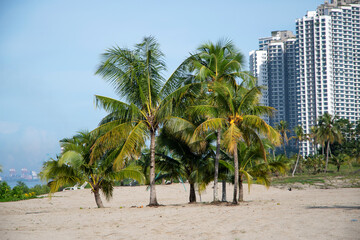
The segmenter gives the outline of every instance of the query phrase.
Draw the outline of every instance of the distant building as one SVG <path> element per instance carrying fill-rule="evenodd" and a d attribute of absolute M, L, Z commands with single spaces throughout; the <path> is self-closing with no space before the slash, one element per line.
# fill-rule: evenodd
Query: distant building
<path fill-rule="evenodd" d="M 297 82 L 299 100 L 298 111 L 299 124 L 302 125 L 306 133 L 311 133 L 311 127 L 315 125 L 317 118 L 326 112 L 349 120 L 355 122 L 360 119 L 360 11 L 360 2 L 357 0 L 344 0 L 340 1 L 334 1 L 320 5 L 316 11 L 310 11 L 303 17 L 296 20 L 296 28 L 297 38 L 299 42 L 298 49 L 298 63 L 297 67 L 299 74 L 298 84 Z M 302 144 L 301 152 L 306 155 L 314 153 L 314 148 L 309 141 Z"/>
<path fill-rule="evenodd" d="M 250 59 L 250 71 L 254 76 L 258 78 L 258 85 L 266 85 L 266 90 L 263 91 L 263 96 L 262 103 L 277 109 L 275 115 L 267 121 L 273 126 L 274 126 L 282 120 L 289 122 L 289 127 L 292 128 L 296 126 L 297 120 L 296 108 L 292 107 L 296 102 L 296 39 L 294 34 L 290 31 L 273 31 L 270 37 L 259 38 L 259 50 L 251 51 L 249 55 Z"/>
<path fill-rule="evenodd" d="M 38 179 L 38 176 L 36 172 L 35 171 L 31 171 L 32 180 L 33 179 Z"/>
<path fill-rule="evenodd" d="M 13 167 L 12 169 L 9 169 L 9 176 L 11 177 L 15 177 L 16 175 L 16 171 Z"/>
<path fill-rule="evenodd" d="M 267 51 L 265 50 L 255 50 L 250 52 L 249 60 L 250 64 L 250 71 L 257 79 L 257 84 L 260 86 L 264 86 L 265 88 L 261 90 L 262 94 L 260 101 L 261 104 L 267 106 L 269 105 L 268 100 L 268 75 L 267 70 L 268 72 L 267 59 Z M 270 120 L 268 116 L 263 116 L 263 118 L 268 124 Z"/>

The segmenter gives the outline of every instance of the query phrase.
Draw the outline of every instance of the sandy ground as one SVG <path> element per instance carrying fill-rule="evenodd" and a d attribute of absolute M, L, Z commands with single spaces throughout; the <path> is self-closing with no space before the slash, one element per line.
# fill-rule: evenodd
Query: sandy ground
<path fill-rule="evenodd" d="M 285 189 L 272 188 L 268 190 L 262 186 L 252 185 L 251 194 L 245 193 L 245 202 L 237 206 L 213 205 L 202 203 L 187 205 L 189 190 L 189 186 L 178 184 L 167 185 L 157 186 L 157 194 L 159 203 L 165 205 L 157 208 L 146 207 L 149 199 L 149 194 L 144 186 L 136 187 L 117 187 L 114 192 L 114 198 L 109 202 L 103 199 L 106 209 L 97 209 L 93 196 L 89 189 L 56 193 L 54 197 L 50 200 L 46 198 L 15 202 L 0 203 L 0 239 L 154 239 L 278 239 L 360 239 L 360 188 L 322 189 L 306 189 L 289 191 Z M 202 202 L 210 202 L 212 198 L 212 190 L 210 186 L 202 195 Z M 228 200 L 231 199 L 232 186 L 228 185 Z"/>

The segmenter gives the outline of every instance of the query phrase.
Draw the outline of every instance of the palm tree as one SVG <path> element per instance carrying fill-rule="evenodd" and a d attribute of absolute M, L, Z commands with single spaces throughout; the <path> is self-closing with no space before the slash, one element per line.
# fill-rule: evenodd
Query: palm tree
<path fill-rule="evenodd" d="M 157 143 L 162 146 L 162 150 L 157 153 L 160 158 L 159 165 L 160 169 L 166 172 L 170 169 L 172 176 L 177 175 L 176 177 L 188 180 L 190 187 L 189 203 L 196 203 L 195 184 L 204 187 L 214 178 L 209 174 L 213 172 L 213 164 L 210 164 L 214 156 L 214 153 L 211 148 L 210 144 L 212 136 L 207 136 L 207 138 L 198 138 L 197 141 L 190 141 L 196 126 L 189 121 L 187 126 L 175 132 L 173 128 L 167 127 L 165 126 L 162 130 Z M 176 124 L 176 121 L 169 121 L 166 125 Z M 175 173 L 173 169 L 177 169 Z"/>
<path fill-rule="evenodd" d="M 317 125 L 310 127 L 310 133 L 308 135 L 309 139 L 312 140 L 312 144 L 313 144 L 316 150 L 317 153 L 318 149 L 318 145 L 320 144 L 322 148 L 322 154 L 324 154 L 324 142 L 323 140 L 319 138 L 318 132 L 319 130 L 319 126 Z"/>
<path fill-rule="evenodd" d="M 238 153 L 237 153 L 239 165 L 238 184 L 239 190 L 238 201 L 241 202 L 244 200 L 243 195 L 243 185 L 244 175 L 248 183 L 248 189 L 250 192 L 250 188 L 252 181 L 253 177 L 249 172 L 250 166 L 252 166 L 253 162 L 256 158 L 261 158 L 261 154 L 263 153 L 258 147 L 254 146 L 248 146 L 243 142 L 239 142 L 237 148 Z M 231 156 L 227 155 L 224 151 L 225 158 L 230 159 L 231 159 Z"/>
<path fill-rule="evenodd" d="M 233 156 L 234 162 L 234 190 L 233 203 L 238 204 L 237 191 L 239 176 L 238 153 L 237 146 L 240 141 L 244 141 L 248 146 L 255 141 L 259 143 L 265 156 L 265 151 L 261 142 L 260 135 L 267 135 L 271 140 L 276 142 L 279 141 L 279 136 L 277 132 L 263 120 L 258 115 L 271 114 L 274 108 L 259 105 L 259 96 L 261 93 L 259 87 L 254 87 L 249 90 L 241 85 L 236 85 L 234 86 L 230 84 L 214 82 L 212 86 L 214 93 L 218 95 L 216 107 L 222 109 L 222 113 L 219 117 L 208 119 L 197 127 L 194 134 L 195 136 L 201 132 L 206 132 L 210 130 L 224 129 L 223 138 L 223 144 L 227 151 Z M 195 106 L 198 112 L 204 112 L 212 106 L 199 106 Z"/>
<path fill-rule="evenodd" d="M 289 139 L 287 135 L 288 131 L 289 133 L 290 131 L 288 128 L 288 123 L 286 121 L 282 120 L 281 120 L 276 127 L 276 128 L 279 132 L 281 136 L 281 142 L 283 146 L 284 150 L 285 157 L 287 157 L 286 148 L 286 144 L 287 144 Z"/>
<path fill-rule="evenodd" d="M 337 124 L 336 123 L 336 117 L 332 117 L 329 113 L 325 113 L 323 116 L 319 117 L 318 122 L 318 128 L 317 135 L 322 141 L 327 143 L 326 150 L 326 160 L 324 172 L 326 173 L 327 171 L 327 167 L 329 158 L 330 144 L 336 142 L 342 143 L 341 142 L 343 137 L 339 128 Z"/>
<path fill-rule="evenodd" d="M 162 74 L 165 70 L 165 64 L 163 60 L 164 54 L 159 50 L 159 45 L 153 37 L 145 37 L 142 43 L 136 45 L 134 50 L 130 50 L 125 48 L 115 47 L 107 50 L 103 56 L 104 58 L 96 73 L 102 77 L 114 86 L 116 93 L 127 101 L 125 102 L 102 96 L 95 96 L 97 106 L 104 109 L 110 113 L 104 120 L 103 123 L 96 131 L 103 131 L 107 132 L 95 143 L 96 152 L 104 153 L 121 139 L 124 139 L 124 145 L 114 161 L 114 165 L 115 169 L 121 167 L 125 158 L 138 156 L 141 149 L 145 144 L 146 139 L 150 139 L 150 201 L 149 206 L 154 206 L 158 205 L 155 188 L 155 139 L 157 132 L 161 125 L 169 119 L 176 109 L 174 104 L 182 104 L 177 100 L 193 88 L 194 84 L 183 85 L 185 81 L 188 77 L 186 73 L 186 63 L 180 66 L 166 82 Z M 94 159 L 97 155 L 94 155 L 90 158 Z"/>
<path fill-rule="evenodd" d="M 108 201 L 112 197 L 114 182 L 116 180 L 121 180 L 125 178 L 132 178 L 142 183 L 144 177 L 136 166 L 130 165 L 115 172 L 112 168 L 113 164 L 112 162 L 118 150 L 116 149 L 105 154 L 90 165 L 90 154 L 96 138 L 86 131 L 83 131 L 71 138 L 67 138 L 60 141 L 63 151 L 62 155 L 57 160 L 51 159 L 44 163 L 40 176 L 43 179 L 50 182 L 51 193 L 57 192 L 58 188 L 66 184 L 74 184 L 88 182 L 94 195 L 96 203 L 99 209 L 104 207 L 100 195 L 100 189 L 103 193 Z"/>
<path fill-rule="evenodd" d="M 197 49 L 197 53 L 193 55 L 189 58 L 197 80 L 208 84 L 208 93 L 202 96 L 209 104 L 214 104 L 208 97 L 214 97 L 209 94 L 213 92 L 212 86 L 215 82 L 220 83 L 224 82 L 236 85 L 236 79 L 241 78 L 247 81 L 251 78 L 249 74 L 241 70 L 244 64 L 244 57 L 230 40 L 220 40 L 215 43 L 210 42 L 202 44 Z M 220 128 L 215 130 L 217 135 L 216 144 L 215 168 L 214 175 L 213 202 L 219 201 L 218 194 L 218 180 L 219 168 L 220 152 L 221 130 Z M 213 111 L 212 116 L 209 112 L 207 118 L 216 118 L 220 115 L 218 111 Z"/>
<path fill-rule="evenodd" d="M 303 129 L 302 126 L 299 125 L 294 128 L 295 136 L 293 136 L 289 139 L 295 139 L 299 149 L 298 151 L 296 163 L 293 170 L 292 174 L 293 178 L 296 171 L 300 157 L 300 143 L 308 139 L 307 134 L 305 134 Z"/>

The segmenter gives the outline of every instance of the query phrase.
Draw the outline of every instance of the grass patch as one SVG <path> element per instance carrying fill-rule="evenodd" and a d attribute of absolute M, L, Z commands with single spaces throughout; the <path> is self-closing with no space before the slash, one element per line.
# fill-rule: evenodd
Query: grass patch
<path fill-rule="evenodd" d="M 276 177 L 272 178 L 271 184 L 274 186 L 283 186 L 290 185 L 298 183 L 303 184 L 319 186 L 321 188 L 336 188 L 340 187 L 355 188 L 360 188 L 360 171 L 359 173 L 360 165 L 350 166 L 342 166 L 338 173 L 335 165 L 329 164 L 327 173 L 319 172 L 321 173 L 313 173 L 309 172 L 297 173 L 293 178 L 290 172 L 288 176 Z"/>
<path fill-rule="evenodd" d="M 293 184 L 295 183 L 308 184 L 313 185 L 316 183 L 325 183 L 325 179 L 323 177 L 319 176 L 320 177 L 308 176 L 304 175 L 302 176 L 288 177 L 284 177 L 274 178 L 272 182 L 273 185 Z"/>

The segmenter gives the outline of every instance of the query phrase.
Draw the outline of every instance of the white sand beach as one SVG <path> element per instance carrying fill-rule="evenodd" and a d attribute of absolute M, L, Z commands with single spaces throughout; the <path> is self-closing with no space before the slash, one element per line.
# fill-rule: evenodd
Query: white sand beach
<path fill-rule="evenodd" d="M 201 203 L 188 205 L 189 186 L 186 184 L 186 193 L 182 184 L 160 185 L 156 187 L 159 204 L 165 205 L 155 208 L 146 207 L 150 196 L 145 186 L 133 187 L 116 187 L 112 201 L 108 202 L 103 198 L 105 209 L 97 209 L 93 195 L 89 189 L 55 193 L 55 197 L 50 200 L 46 198 L 15 202 L 0 203 L 0 239 L 49 239 L 53 240 L 62 239 L 207 239 L 324 239 L 360 239 L 360 188 L 314 189 L 310 188 L 299 190 L 295 189 L 291 191 L 271 187 L 268 191 L 265 187 L 258 185 L 252 185 L 251 193 L 245 192 L 245 201 L 237 206 L 213 205 Z M 210 202 L 212 198 L 212 190 L 210 186 L 202 195 L 202 202 Z M 228 185 L 228 200 L 231 200 L 232 186 Z"/>

